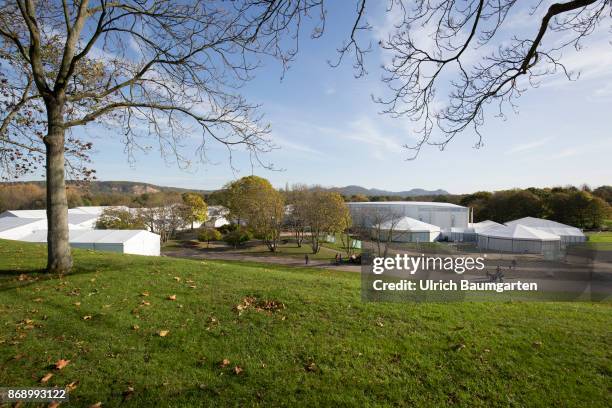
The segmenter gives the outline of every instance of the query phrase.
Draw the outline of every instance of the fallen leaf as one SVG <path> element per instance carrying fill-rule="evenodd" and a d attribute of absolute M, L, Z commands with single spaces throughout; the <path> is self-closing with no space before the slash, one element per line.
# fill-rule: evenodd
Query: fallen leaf
<path fill-rule="evenodd" d="M 81 305 L 81 302 L 75 302 L 74 305 L 77 306 L 77 307 Z"/>
<path fill-rule="evenodd" d="M 175 299 L 176 301 L 176 295 L 171 295 L 166 299 L 174 301 Z"/>
<path fill-rule="evenodd" d="M 181 280 L 181 278 L 180 277 L 176 277 L 175 275 L 174 279 L 178 282 L 182 281 Z"/>
<path fill-rule="evenodd" d="M 136 325 L 136 324 L 132 326 L 132 330 L 139 330 L 139 325 Z"/>
<path fill-rule="evenodd" d="M 77 388 L 79 381 L 77 380 L 78 381 L 74 381 L 66 385 L 66 388 L 70 391 L 72 391 Z"/>
<path fill-rule="evenodd" d="M 142 291 L 141 296 L 147 297 L 148 295 L 149 297 L 149 292 L 147 291 L 143 292 Z"/>
<path fill-rule="evenodd" d="M 60 359 L 55 364 L 55 369 L 60 370 L 67 366 L 69 364 L 70 360 Z"/>
<path fill-rule="evenodd" d="M 128 386 L 126 390 L 123 393 L 123 397 L 126 399 L 130 397 L 134 392 L 134 388 L 132 386 Z"/>
<path fill-rule="evenodd" d="M 317 370 L 316 364 L 313 362 L 311 362 L 305 366 L 305 370 L 311 372 L 313 372 Z"/>
<path fill-rule="evenodd" d="M 47 373 L 46 375 L 41 378 L 40 382 L 42 383 L 46 383 L 53 377 L 53 373 Z"/>
<path fill-rule="evenodd" d="M 158 333 L 159 336 L 162 337 L 166 337 L 168 335 L 169 331 L 170 330 L 160 330 Z"/>
<path fill-rule="evenodd" d="M 223 359 L 221 363 L 220 362 L 220 367 L 223 368 L 227 367 L 230 363 L 230 360 L 228 359 Z"/>
<path fill-rule="evenodd" d="M 188 287 L 194 289 L 198 287 L 195 285 L 188 285 L 190 286 Z"/>
<path fill-rule="evenodd" d="M 18 278 L 19 281 L 22 281 L 27 280 L 27 276 L 24 274 L 20 274 Z"/>
<path fill-rule="evenodd" d="M 91 320 L 92 318 L 92 316 L 90 315 L 85 315 L 87 316 L 83 316 L 83 320 Z"/>
<path fill-rule="evenodd" d="M 465 348 L 466 346 L 465 344 L 461 343 L 456 345 L 453 348 L 454 351 L 459 351 Z"/>
<path fill-rule="evenodd" d="M 140 303 L 145 306 L 149 306 L 152 304 L 149 302 L 144 300 Z"/>
<path fill-rule="evenodd" d="M 37 302 L 39 303 L 44 301 L 43 300 L 42 298 L 41 298 L 37 298 L 32 301 Z"/>
<path fill-rule="evenodd" d="M 235 366 L 233 370 L 236 375 L 238 375 L 243 372 L 243 370 L 240 366 L 236 365 L 238 366 Z"/>
<path fill-rule="evenodd" d="M 102 403 L 100 401 L 96 403 L 89 406 L 89 408 L 98 408 L 102 407 Z"/>
<path fill-rule="evenodd" d="M 51 401 L 47 407 L 48 408 L 56 408 L 60 406 L 60 402 L 59 404 L 57 401 L 52 401 L 52 403 Z"/>

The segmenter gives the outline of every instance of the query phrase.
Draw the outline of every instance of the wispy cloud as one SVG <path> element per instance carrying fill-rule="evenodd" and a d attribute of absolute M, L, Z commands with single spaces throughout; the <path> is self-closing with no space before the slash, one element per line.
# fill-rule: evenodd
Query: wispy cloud
<path fill-rule="evenodd" d="M 551 137 L 546 137 L 541 139 L 526 143 L 516 145 L 509 149 L 505 154 L 511 154 L 522 153 L 534 150 L 540 147 L 545 145 L 549 142 L 555 138 Z"/>

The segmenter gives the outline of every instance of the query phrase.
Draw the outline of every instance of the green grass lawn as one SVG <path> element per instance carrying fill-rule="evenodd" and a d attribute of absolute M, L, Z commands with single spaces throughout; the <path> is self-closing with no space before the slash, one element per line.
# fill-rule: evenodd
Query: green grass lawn
<path fill-rule="evenodd" d="M 75 382 L 68 406 L 88 406 L 99 401 L 105 406 L 429 406 L 502 407 L 547 406 L 604 407 L 612 406 L 612 304 L 579 303 L 505 303 L 397 304 L 363 303 L 360 298 L 360 275 L 327 270 L 276 267 L 268 265 L 152 258 L 75 250 L 75 271 L 62 279 L 39 273 L 44 264 L 45 246 L 0 240 L 0 386 L 36 386 L 47 373 L 54 374 L 45 385 L 62 387 Z M 51 366 L 61 358 L 71 362 L 59 371 Z M 241 310 L 236 309 L 249 296 L 251 304 Z"/>
<path fill-rule="evenodd" d="M 612 243 L 612 231 L 608 231 L 610 232 L 593 232 L 587 233 L 588 238 L 589 242 L 604 243 Z"/>

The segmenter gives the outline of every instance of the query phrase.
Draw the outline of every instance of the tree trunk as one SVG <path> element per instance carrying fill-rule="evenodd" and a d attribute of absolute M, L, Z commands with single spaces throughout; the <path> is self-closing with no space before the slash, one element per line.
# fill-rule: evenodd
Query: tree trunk
<path fill-rule="evenodd" d="M 60 108 L 54 107 L 47 104 L 48 116 L 48 133 L 44 140 L 46 148 L 46 188 L 48 231 L 47 241 L 48 249 L 47 271 L 51 273 L 68 273 L 72 267 L 72 259 L 69 242 L 68 215 L 68 210 L 65 181 L 64 132 L 62 113 Z"/>

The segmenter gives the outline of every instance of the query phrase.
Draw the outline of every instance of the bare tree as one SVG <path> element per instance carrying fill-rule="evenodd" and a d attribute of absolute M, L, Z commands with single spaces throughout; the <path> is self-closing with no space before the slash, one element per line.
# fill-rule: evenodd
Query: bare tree
<path fill-rule="evenodd" d="M 389 94 L 373 98 L 383 106 L 383 112 L 394 117 L 405 117 L 415 121 L 415 130 L 420 136 L 417 144 L 406 144 L 416 157 L 424 145 L 433 145 L 443 149 L 458 134 L 471 129 L 477 137 L 476 147 L 480 146 L 483 140 L 480 131 L 490 104 L 494 113 L 504 118 L 506 109 L 517 110 L 516 99 L 530 87 L 536 87 L 544 76 L 560 72 L 570 80 L 577 77 L 562 64 L 561 52 L 571 47 L 579 49 L 584 41 L 604 20 L 612 16 L 612 0 L 599 0 L 535 1 L 528 4 L 514 0 L 389 0 L 387 12 L 397 17 L 387 36 L 379 44 L 384 53 L 389 54 L 390 62 L 384 65 L 383 82 L 388 86 Z M 358 38 L 360 32 L 370 28 L 365 19 L 367 7 L 364 0 L 358 2 L 356 21 L 349 41 L 339 49 L 340 59 L 346 55 L 353 55 L 357 77 L 365 74 L 363 55 L 369 50 Z M 522 18 L 523 28 L 509 20 Z M 525 21 L 533 34 L 524 34 Z M 449 88 L 449 95 L 439 94 Z M 521 16 L 519 13 L 525 9 L 529 12 Z"/>
<path fill-rule="evenodd" d="M 258 155 L 271 149 L 267 126 L 262 122 L 255 106 L 247 102 L 236 90 L 250 78 L 258 63 L 258 54 L 278 58 L 285 66 L 296 53 L 294 45 L 302 18 L 315 10 L 322 16 L 321 2 L 314 0 L 288 1 L 264 1 L 250 0 L 222 3 L 199 1 L 156 0 L 150 1 L 70 1 L 0 0 L 0 48 L 2 80 L 11 91 L 2 97 L 6 110 L 0 114 L 0 155 L 15 154 L 5 145 L 24 153 L 44 155 L 47 186 L 48 250 L 48 271 L 61 273 L 70 270 L 72 262 L 68 240 L 67 207 L 65 183 L 66 151 L 70 141 L 72 128 L 95 122 L 121 128 L 129 155 L 142 146 L 140 136 L 153 135 L 162 153 L 170 156 L 181 166 L 189 165 L 189 159 L 179 152 L 185 137 L 197 131 L 203 138 L 197 155 L 204 160 L 208 141 L 214 140 L 226 146 L 230 157 L 235 146 L 244 146 L 254 160 L 259 162 Z M 40 132 L 20 131 L 20 118 L 34 115 Z"/>
<path fill-rule="evenodd" d="M 379 206 L 375 204 L 364 207 L 357 207 L 351 208 L 351 213 L 355 230 L 360 232 L 362 240 L 373 239 L 376 245 L 377 256 L 387 256 L 389 244 L 394 240 L 398 238 L 396 231 L 396 227 L 404 215 L 399 211 L 384 205 Z"/>

